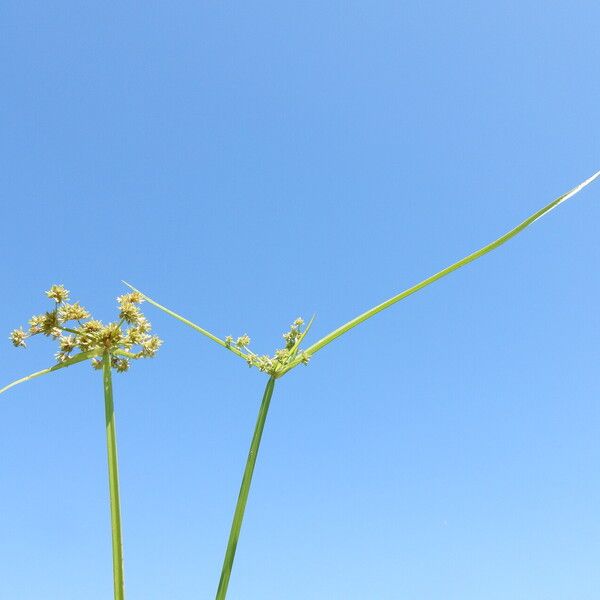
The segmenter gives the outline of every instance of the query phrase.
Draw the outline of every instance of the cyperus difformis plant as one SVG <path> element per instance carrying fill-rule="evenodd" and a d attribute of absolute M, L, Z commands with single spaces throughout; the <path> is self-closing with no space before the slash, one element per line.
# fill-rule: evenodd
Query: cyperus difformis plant
<path fill-rule="evenodd" d="M 463 266 L 479 258 L 508 241 L 546 214 L 573 196 L 594 180 L 600 176 L 600 171 L 591 177 L 544 207 L 499 238 L 440 271 L 350 320 L 304 350 L 299 347 L 311 324 L 302 332 L 301 328 L 303 323 L 300 318 L 293 323 L 290 330 L 284 337 L 286 343 L 284 348 L 276 351 L 273 356 L 257 355 L 249 349 L 250 338 L 245 334 L 235 340 L 230 336 L 222 339 L 142 294 L 144 298 L 157 307 L 210 339 L 268 375 L 268 380 L 260 407 L 235 510 L 216 596 L 216 600 L 225 600 L 249 490 L 263 430 L 273 391 L 276 380 L 300 364 L 306 364 L 311 357 L 322 348 L 351 329 L 387 308 L 422 289 Z M 127 284 L 134 292 L 139 291 Z"/>
<path fill-rule="evenodd" d="M 0 390 L 0 394 L 13 386 L 31 379 L 89 359 L 95 369 L 103 371 L 103 385 L 104 389 L 112 538 L 114 593 L 115 600 L 125 600 L 117 451 L 111 371 L 124 372 L 128 370 L 132 360 L 154 356 L 162 343 L 158 337 L 150 334 L 151 326 L 138 306 L 143 300 L 142 296 L 135 292 L 118 297 L 119 320 L 105 325 L 100 321 L 92 318 L 91 314 L 77 302 L 69 303 L 69 291 L 61 285 L 53 285 L 45 294 L 55 303 L 50 311 L 31 317 L 27 331 L 21 327 L 11 332 L 10 339 L 15 347 L 26 347 L 26 340 L 32 336 L 41 335 L 52 339 L 59 345 L 55 355 L 56 365 L 18 380 Z"/>

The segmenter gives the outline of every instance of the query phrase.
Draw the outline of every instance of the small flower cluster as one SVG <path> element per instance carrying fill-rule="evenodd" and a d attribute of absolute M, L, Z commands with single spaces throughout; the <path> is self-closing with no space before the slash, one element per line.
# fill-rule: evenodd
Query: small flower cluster
<path fill-rule="evenodd" d="M 53 285 L 45 294 L 55 302 L 53 310 L 31 317 L 27 332 L 21 327 L 11 332 L 10 339 L 15 347 L 25 347 L 27 338 L 39 334 L 50 337 L 58 342 L 59 349 L 55 356 L 59 363 L 69 360 L 73 351 L 77 349 L 83 352 L 96 351 L 100 354 L 109 353 L 112 367 L 119 372 L 128 371 L 130 364 L 130 360 L 154 356 L 163 342 L 156 336 L 150 334 L 151 326 L 149 322 L 143 315 L 138 305 L 144 300 L 138 292 L 126 294 L 117 298 L 120 321 L 104 325 L 101 321 L 92 319 L 90 313 L 77 302 L 69 303 L 70 292 L 61 285 Z M 95 369 L 102 369 L 102 358 L 93 358 L 92 364 Z"/>
<path fill-rule="evenodd" d="M 251 340 L 247 334 L 242 335 L 235 340 L 232 336 L 226 336 L 225 341 L 226 347 L 230 348 L 235 347 L 242 352 L 246 361 L 250 367 L 255 367 L 271 376 L 275 376 L 293 360 L 299 357 L 303 364 L 308 364 L 309 357 L 299 350 L 299 345 L 306 332 L 301 330 L 304 323 L 303 318 L 298 318 L 291 325 L 289 331 L 283 334 L 285 342 L 285 347 L 275 351 L 273 356 L 255 354 L 249 348 Z"/>

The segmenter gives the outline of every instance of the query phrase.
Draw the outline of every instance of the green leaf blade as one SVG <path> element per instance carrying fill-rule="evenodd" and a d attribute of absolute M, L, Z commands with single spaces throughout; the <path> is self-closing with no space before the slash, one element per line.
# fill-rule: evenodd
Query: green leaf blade
<path fill-rule="evenodd" d="M 91 358 L 101 355 L 101 350 L 93 350 L 83 353 L 81 353 L 72 358 L 48 368 L 31 374 L 15 381 L 0 389 L 0 395 L 15 386 L 40 376 L 62 369 Z"/>
<path fill-rule="evenodd" d="M 539 210 L 512 229 L 492 242 L 422 281 L 361 314 L 333 331 L 304 351 L 306 355 L 311 356 L 331 342 L 356 326 L 389 307 L 413 294 L 467 264 L 481 257 L 510 240 L 545 215 L 572 197 L 600 176 L 600 170 L 593 175 L 566 193 L 560 196 Z M 296 361 L 290 365 L 291 369 L 300 362 Z"/>
<path fill-rule="evenodd" d="M 219 338 L 207 330 L 197 325 L 186 318 L 178 314 L 157 302 L 125 281 L 123 281 L 124 284 L 134 291 L 138 293 L 147 301 L 154 306 L 200 333 L 213 341 L 223 347 L 244 359 L 246 359 L 245 354 L 232 345 L 225 344 L 225 341 Z"/>

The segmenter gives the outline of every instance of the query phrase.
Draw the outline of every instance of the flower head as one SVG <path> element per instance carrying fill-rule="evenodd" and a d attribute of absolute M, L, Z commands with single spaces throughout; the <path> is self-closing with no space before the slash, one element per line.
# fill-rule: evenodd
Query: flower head
<path fill-rule="evenodd" d="M 237 338 L 235 345 L 238 349 L 242 351 L 242 355 L 250 367 L 256 367 L 261 371 L 276 377 L 294 360 L 298 357 L 303 364 L 307 364 L 309 357 L 303 353 L 299 351 L 299 345 L 307 330 L 302 331 L 302 327 L 304 323 L 303 319 L 298 318 L 291 325 L 289 331 L 282 335 L 286 343 L 285 348 L 275 350 L 273 356 L 255 354 L 249 349 L 250 341 L 250 337 L 246 334 Z M 231 349 L 233 344 L 233 337 L 228 335 L 225 339 L 225 346 Z"/>
<path fill-rule="evenodd" d="M 63 322 L 75 320 L 79 321 L 86 319 L 90 317 L 90 313 L 82 306 L 77 302 L 73 304 L 64 303 L 60 306 L 57 313 L 59 320 L 63 321 Z"/>
<path fill-rule="evenodd" d="M 251 341 L 250 337 L 246 334 L 243 335 L 237 338 L 236 342 L 236 346 L 239 348 L 243 348 L 248 347 Z"/>
<path fill-rule="evenodd" d="M 139 344 L 142 348 L 140 356 L 149 357 L 153 357 L 159 349 L 163 342 L 158 336 L 148 336 Z"/>
<path fill-rule="evenodd" d="M 140 292 L 135 291 L 130 293 L 117 297 L 117 301 L 120 307 L 123 303 L 128 303 L 139 304 L 145 300 Z"/>
<path fill-rule="evenodd" d="M 119 317 L 121 320 L 130 324 L 134 324 L 143 318 L 141 311 L 136 305 L 143 301 L 142 295 L 137 292 L 126 294 L 117 298 L 118 305 L 120 310 Z"/>
<path fill-rule="evenodd" d="M 88 310 L 78 303 L 68 303 L 70 293 L 61 285 L 53 285 L 45 294 L 56 303 L 53 310 L 31 317 L 28 331 L 19 328 L 12 331 L 9 337 L 14 346 L 26 347 L 25 340 L 29 337 L 40 334 L 55 339 L 58 343 L 58 350 L 55 355 L 57 362 L 63 363 L 72 358 L 73 351 L 97 353 L 97 357 L 92 359 L 92 366 L 97 369 L 102 368 L 103 362 L 101 356 L 108 354 L 111 366 L 118 372 L 128 371 L 132 360 L 154 356 L 162 344 L 162 340 L 151 333 L 151 325 L 141 312 L 138 306 L 143 300 L 142 296 L 136 292 L 118 297 L 119 321 L 106 324 L 92 317 Z M 124 323 L 128 326 L 125 330 Z"/>
<path fill-rule="evenodd" d="M 62 285 L 58 285 L 56 284 L 51 286 L 50 290 L 46 291 L 47 298 L 54 299 L 58 303 L 66 302 L 69 298 L 70 292 Z"/>
<path fill-rule="evenodd" d="M 53 310 L 55 311 L 47 312 L 42 316 L 41 325 L 41 333 L 47 336 L 52 336 L 57 328 L 59 323 L 57 314 L 57 310 Z"/>
<path fill-rule="evenodd" d="M 9 338 L 15 347 L 26 347 L 25 339 L 29 336 L 27 334 L 20 326 L 18 329 L 14 329 L 10 334 Z"/>
<path fill-rule="evenodd" d="M 126 358 L 116 357 L 111 357 L 111 366 L 116 369 L 119 373 L 125 372 L 129 369 L 130 365 L 130 361 Z"/>

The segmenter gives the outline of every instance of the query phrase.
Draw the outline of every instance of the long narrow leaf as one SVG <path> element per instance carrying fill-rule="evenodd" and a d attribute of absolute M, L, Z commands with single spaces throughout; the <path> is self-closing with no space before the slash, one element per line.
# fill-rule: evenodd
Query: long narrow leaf
<path fill-rule="evenodd" d="M 376 314 L 420 290 L 465 265 L 483 256 L 511 239 L 546 214 L 576 194 L 600 176 L 600 170 L 589 178 L 563 195 L 559 197 L 535 213 L 514 228 L 494 241 L 426 279 L 352 319 L 345 324 L 330 333 L 304 351 L 305 355 L 310 356 L 340 336 Z M 287 367 L 284 372 L 289 370 L 298 364 L 300 360 L 296 360 Z"/>
<path fill-rule="evenodd" d="M 164 312 L 177 319 L 210 339 L 235 354 L 246 360 L 245 354 L 233 345 L 226 344 L 226 342 L 203 328 L 195 324 L 186 318 L 180 315 L 160 304 L 145 294 L 128 283 L 124 281 L 122 282 L 134 291 L 138 293 L 147 301 Z"/>
<path fill-rule="evenodd" d="M 39 371 L 15 381 L 6 386 L 0 390 L 0 394 L 17 385 L 46 374 L 65 368 L 80 362 L 100 355 L 101 351 L 97 350 L 94 350 L 83 353 L 81 353 L 63 362 L 43 370 Z"/>

